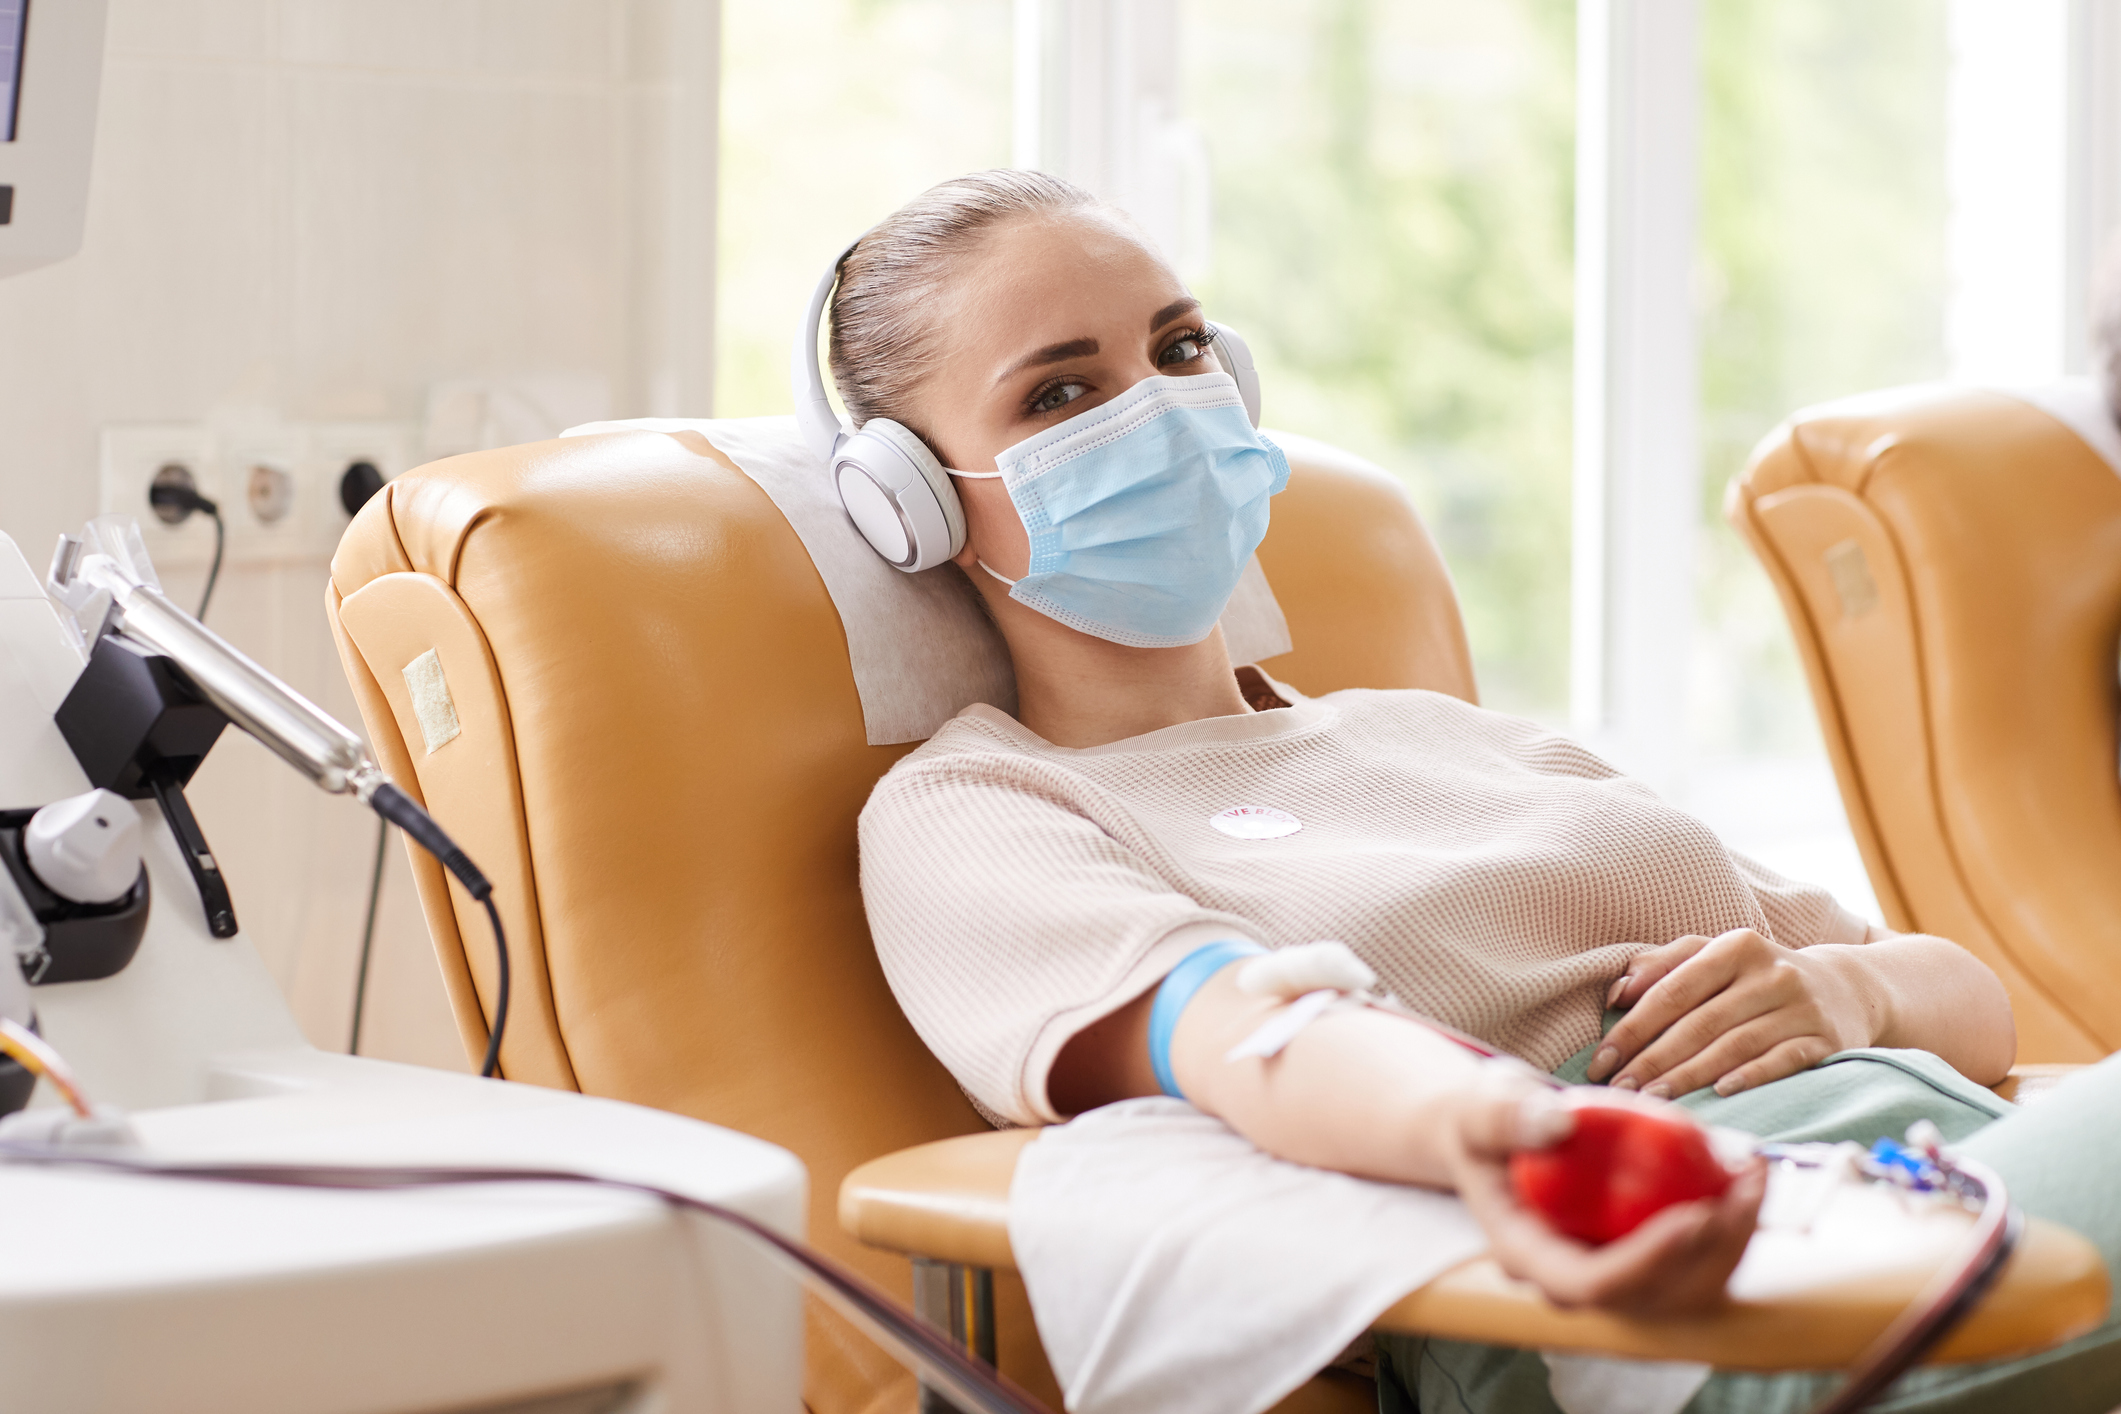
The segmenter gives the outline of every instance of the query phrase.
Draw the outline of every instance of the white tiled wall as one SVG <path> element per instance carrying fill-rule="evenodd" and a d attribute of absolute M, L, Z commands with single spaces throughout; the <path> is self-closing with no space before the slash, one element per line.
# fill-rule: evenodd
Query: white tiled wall
<path fill-rule="evenodd" d="M 0 284 L 0 522 L 39 567 L 54 537 L 97 512 L 99 430 L 131 423 L 423 422 L 435 387 L 515 383 L 603 390 L 608 416 L 708 412 L 711 392 L 716 0 L 114 0 L 85 248 L 73 261 Z M 231 879 L 241 923 L 275 970 L 315 1043 L 344 1047 L 374 837 L 372 820 L 350 802 L 322 796 L 238 733 L 227 733 L 193 786 L 194 806 Z M 358 721 L 322 613 L 324 562 L 225 570 L 210 622 L 345 720 Z M 463 1066 L 403 861 L 392 846 L 363 1050 L 407 1060 Z M 180 602 L 197 595 L 196 570 L 167 577 Z"/>

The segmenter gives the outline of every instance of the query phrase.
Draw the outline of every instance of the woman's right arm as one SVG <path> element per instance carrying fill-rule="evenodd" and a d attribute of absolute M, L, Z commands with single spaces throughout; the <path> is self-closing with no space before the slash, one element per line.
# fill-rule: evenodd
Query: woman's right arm
<path fill-rule="evenodd" d="M 1246 938 L 1245 924 L 1175 892 L 1146 861 L 1160 845 L 1101 827 L 1064 803 L 1069 782 L 1050 764 L 999 756 L 909 763 L 887 775 L 861 816 L 863 895 L 883 968 L 914 1026 L 962 1084 L 996 1112 L 1029 1124 L 1160 1091 L 1148 1056 L 1148 1020 L 1159 978 L 1202 942 Z M 1621 1241 L 1593 1250 L 1565 1239 L 1511 1200 L 1504 1167 L 1509 1152 L 1558 1138 L 1550 1093 L 1534 1079 L 1485 1064 L 1409 1020 L 1367 1008 L 1338 1008 L 1315 1020 L 1271 1061 L 1222 1059 L 1281 1003 L 1240 993 L 1227 966 L 1197 991 L 1176 1026 L 1171 1059 L 1185 1095 L 1274 1155 L 1310 1165 L 1459 1192 L 1482 1223 L 1507 1271 L 1534 1281 L 1555 1301 L 1645 1310 L 1681 1308 L 1713 1297 L 1742 1252 L 1759 1198 L 1757 1179 L 1736 1184 L 1720 1204 L 1674 1206 Z M 1041 1055 L 1050 1035 L 1058 1054 Z"/>
<path fill-rule="evenodd" d="M 1537 1079 L 1481 1060 L 1449 1040 L 1391 1012 L 1365 1007 L 1334 1008 L 1315 1019 L 1272 1059 L 1223 1059 L 1283 1002 L 1238 991 L 1229 965 L 1203 985 L 1181 1015 L 1171 1040 L 1171 1070 L 1191 1104 L 1222 1119 L 1266 1151 L 1293 1162 L 1459 1193 L 1483 1225 L 1506 1272 L 1535 1283 L 1556 1304 L 1599 1306 L 1645 1313 L 1686 1310 L 1718 1299 L 1752 1232 L 1765 1180 L 1758 1165 L 1718 1201 L 1676 1205 L 1617 1242 L 1593 1249 L 1563 1237 L 1513 1199 L 1505 1173 L 1509 1152 L 1552 1144 L 1567 1132 L 1567 1112 Z M 1074 1037 L 1057 1060 L 1050 1083 L 1055 1105 L 1070 1113 L 1129 1097 L 1160 1094 L 1148 1054 L 1148 1020 L 1153 991 Z"/>

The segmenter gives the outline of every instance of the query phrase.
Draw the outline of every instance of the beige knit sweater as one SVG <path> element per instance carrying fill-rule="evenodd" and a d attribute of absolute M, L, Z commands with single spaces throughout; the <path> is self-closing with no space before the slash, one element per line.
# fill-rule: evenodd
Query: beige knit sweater
<path fill-rule="evenodd" d="M 1278 948 L 1332 937 L 1355 949 L 1405 1004 L 1550 1069 L 1598 1037 L 1604 994 L 1634 954 L 1680 936 L 1755 927 L 1786 946 L 1861 942 L 1866 925 L 1819 888 L 1793 883 L 1726 849 L 1708 828 L 1575 744 L 1537 725 L 1430 692 L 1346 690 L 1310 700 L 1277 683 L 1288 708 L 1192 722 L 1086 750 L 1054 747 L 990 706 L 972 706 L 885 775 L 860 818 L 862 887 L 886 977 L 919 1034 L 977 1102 L 1015 1123 L 1055 1121 L 1046 1075 L 1067 1039 L 1149 988 L 1195 946 L 1230 937 Z M 1268 838 L 1229 833 L 1211 820 L 1236 807 L 1269 807 L 1237 822 L 1292 831 Z"/>

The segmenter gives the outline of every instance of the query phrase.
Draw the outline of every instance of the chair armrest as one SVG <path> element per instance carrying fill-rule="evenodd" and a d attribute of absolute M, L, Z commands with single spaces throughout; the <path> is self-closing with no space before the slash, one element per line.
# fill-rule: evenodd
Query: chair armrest
<path fill-rule="evenodd" d="M 1396 1303 L 1376 1321 L 1377 1328 L 1519 1347 L 1567 1349 L 1648 1359 L 1700 1361 L 1731 1369 L 1766 1370 L 1845 1367 L 1895 1318 L 1933 1273 L 1920 1268 L 1823 1285 L 1782 1299 L 1730 1303 L 1714 1314 L 1680 1320 L 1638 1320 L 1603 1312 L 1557 1309 L 1528 1284 L 1508 1278 L 1492 1260 L 1482 1256 L 1451 1270 Z M 865 1244 L 923 1258 L 969 1266 L 1014 1270 L 1007 1223 L 1009 1187 L 1017 1159 L 1037 1128 L 964 1135 L 889 1154 L 854 1169 L 840 1187 L 841 1226 Z M 2108 1275 L 2096 1247 L 2067 1229 L 2032 1218 L 2017 1252 L 1981 1306 L 1928 1358 L 1948 1362 L 1983 1360 L 2044 1348 L 2086 1332 L 2104 1318 L 2108 1300 Z"/>
<path fill-rule="evenodd" d="M 1009 1190 L 1018 1154 L 1041 1130 L 1028 1128 L 971 1134 L 920 1145 L 872 1160 L 850 1171 L 840 1187 L 839 1215 L 842 1228 L 865 1244 L 908 1255 L 970 1266 L 1015 1270 L 1007 1229 Z"/>
<path fill-rule="evenodd" d="M 2085 1067 L 2077 1064 L 2051 1063 L 2028 1063 L 2014 1066 L 2003 1082 L 1991 1088 L 2001 1098 L 2014 1103 L 2029 1103 L 2037 1100 L 2068 1076 Z"/>
<path fill-rule="evenodd" d="M 1374 1322 L 1375 1328 L 1512 1346 L 1560 1349 L 1640 1359 L 1693 1361 L 1731 1370 L 1835 1369 L 1848 1367 L 1921 1290 L 1933 1271 L 1916 1269 L 1826 1284 L 1781 1299 L 1728 1302 L 1715 1313 L 1680 1319 L 1643 1320 L 1590 1309 L 1566 1310 L 1551 1305 L 1529 1284 L 1509 1278 L 1491 1258 L 1479 1257 L 1453 1269 L 1395 1303 Z M 2090 1331 L 2105 1318 L 2109 1295 L 2108 1276 L 2097 1249 L 2076 1232 L 2029 1218 L 2018 1249 L 1981 1304 L 1923 1359 L 1925 1364 L 1985 1361 L 2045 1349 Z"/>

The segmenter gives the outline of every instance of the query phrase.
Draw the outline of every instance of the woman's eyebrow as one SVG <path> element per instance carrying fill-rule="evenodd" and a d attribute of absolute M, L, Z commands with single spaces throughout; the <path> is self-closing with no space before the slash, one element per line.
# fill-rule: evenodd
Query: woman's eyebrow
<path fill-rule="evenodd" d="M 1004 382 L 1025 369 L 1064 361 L 1071 358 L 1090 356 L 1099 352 L 1099 341 L 1094 338 L 1080 338 L 1074 340 L 1045 347 L 1022 358 L 998 375 L 996 383 Z"/>
<path fill-rule="evenodd" d="M 1166 324 L 1186 314 L 1198 311 L 1201 307 L 1200 301 L 1189 296 L 1173 302 L 1155 313 L 1150 320 L 1149 330 L 1152 334 Z"/>

